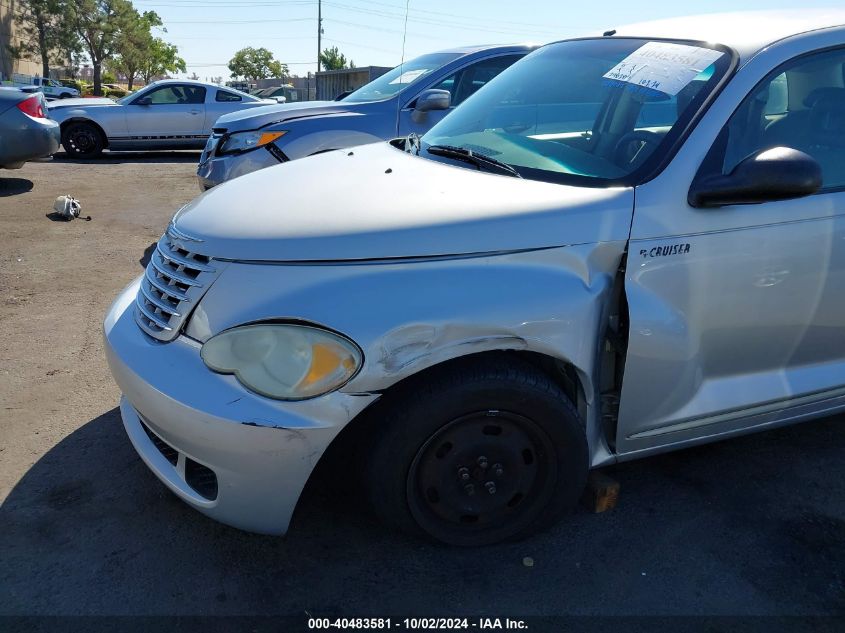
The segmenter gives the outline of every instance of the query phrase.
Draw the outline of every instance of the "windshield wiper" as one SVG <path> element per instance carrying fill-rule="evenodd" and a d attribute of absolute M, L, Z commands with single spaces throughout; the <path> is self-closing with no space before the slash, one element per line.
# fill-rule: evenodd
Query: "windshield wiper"
<path fill-rule="evenodd" d="M 482 167 L 492 168 L 511 176 L 519 178 L 523 178 L 521 174 L 512 166 L 489 156 L 482 154 L 460 147 L 445 145 L 430 145 L 425 150 L 432 154 L 467 162 L 475 165 L 480 171 Z"/>

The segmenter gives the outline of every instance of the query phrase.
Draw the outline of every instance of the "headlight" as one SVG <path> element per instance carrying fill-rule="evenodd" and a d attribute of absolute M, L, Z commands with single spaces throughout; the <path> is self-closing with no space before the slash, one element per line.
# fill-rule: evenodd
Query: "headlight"
<path fill-rule="evenodd" d="M 211 338 L 202 347 L 201 356 L 206 365 L 215 372 L 233 374 L 247 388 L 266 397 L 284 400 L 299 400 L 316 397 L 338 389 L 350 380 L 361 366 L 362 354 L 354 343 L 332 332 L 308 326 L 281 324 L 256 324 L 229 329 Z"/>
<path fill-rule="evenodd" d="M 286 134 L 286 131 L 280 131 L 264 132 L 260 130 L 253 131 L 234 133 L 225 138 L 223 142 L 218 148 L 218 152 L 222 154 L 248 151 L 263 146 L 276 140 Z"/>

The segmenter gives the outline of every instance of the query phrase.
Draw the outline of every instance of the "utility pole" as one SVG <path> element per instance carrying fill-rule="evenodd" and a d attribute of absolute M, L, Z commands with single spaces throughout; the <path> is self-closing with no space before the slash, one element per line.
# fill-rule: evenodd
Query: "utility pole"
<path fill-rule="evenodd" d="M 318 47 L 317 54 L 318 52 L 317 61 L 317 72 L 320 72 L 321 68 L 320 58 L 321 52 L 321 37 L 323 29 L 322 28 L 321 5 L 321 0 L 318 0 L 318 22 L 317 43 Z"/>

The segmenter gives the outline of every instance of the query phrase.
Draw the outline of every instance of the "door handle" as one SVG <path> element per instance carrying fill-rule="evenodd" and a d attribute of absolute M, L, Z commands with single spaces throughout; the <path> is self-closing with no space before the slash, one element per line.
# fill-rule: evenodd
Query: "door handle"
<path fill-rule="evenodd" d="M 195 115 L 200 113 L 200 111 L 195 109 L 189 110 L 190 114 Z"/>

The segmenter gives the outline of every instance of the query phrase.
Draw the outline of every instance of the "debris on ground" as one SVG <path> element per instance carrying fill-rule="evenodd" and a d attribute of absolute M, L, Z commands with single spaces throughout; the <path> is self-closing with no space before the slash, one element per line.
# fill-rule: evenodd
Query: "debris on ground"
<path fill-rule="evenodd" d="M 53 208 L 55 217 L 69 221 L 78 218 L 88 221 L 92 220 L 91 216 L 87 216 L 81 217 L 81 203 L 76 199 L 69 195 L 64 195 L 56 198 Z"/>

